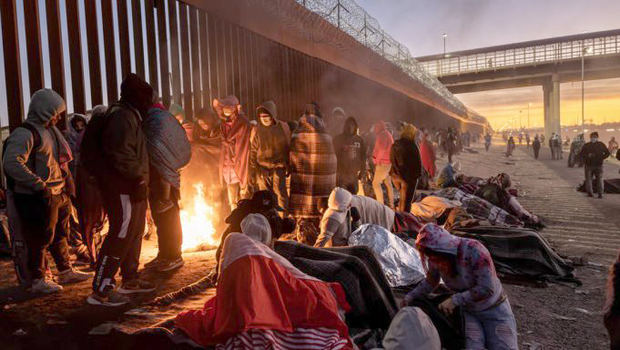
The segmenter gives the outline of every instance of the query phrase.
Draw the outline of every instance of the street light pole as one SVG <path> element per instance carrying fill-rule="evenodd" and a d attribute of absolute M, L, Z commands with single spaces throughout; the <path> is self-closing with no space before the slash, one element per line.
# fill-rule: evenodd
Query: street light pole
<path fill-rule="evenodd" d="M 584 105 L 585 95 L 584 83 L 585 77 L 584 78 L 585 68 L 585 54 L 590 52 L 590 48 L 586 46 L 585 45 L 582 49 L 581 66 L 581 91 L 582 117 L 582 132 L 586 133 L 585 132 L 585 109 Z"/>
<path fill-rule="evenodd" d="M 443 33 L 442 35 L 443 39 L 443 55 L 445 59 L 446 53 L 446 45 L 447 33 Z"/>

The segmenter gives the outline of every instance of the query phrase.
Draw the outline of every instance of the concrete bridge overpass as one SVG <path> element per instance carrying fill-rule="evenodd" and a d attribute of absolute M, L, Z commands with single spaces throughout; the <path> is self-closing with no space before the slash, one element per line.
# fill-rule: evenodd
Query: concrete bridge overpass
<path fill-rule="evenodd" d="M 545 133 L 547 137 L 553 132 L 560 132 L 560 83 L 578 81 L 582 80 L 582 64 L 583 66 L 583 80 L 614 78 L 620 77 L 620 29 L 567 36 L 448 53 L 417 58 L 421 65 L 438 78 L 452 93 L 461 93 L 529 86 L 542 86 L 545 110 Z"/>
<path fill-rule="evenodd" d="M 140 75 L 158 89 L 165 105 L 176 103 L 182 105 L 189 117 L 202 108 L 208 108 L 213 98 L 233 94 L 239 97 L 246 112 L 252 117 L 256 106 L 264 100 L 272 99 L 277 103 L 281 119 L 293 119 L 299 117 L 308 101 L 318 101 L 326 114 L 339 105 L 366 126 L 376 120 L 410 120 L 421 126 L 451 126 L 481 130 L 488 125 L 485 119 L 469 110 L 434 77 L 421 67 L 403 46 L 383 31 L 377 22 L 352 0 L 234 0 L 222 1 L 200 0 L 61 0 L 32 1 L 4 0 L 0 1 L 8 123 L 11 128 L 18 126 L 24 117 L 30 94 L 42 87 L 51 87 L 67 99 L 69 112 L 84 113 L 94 105 L 114 102 L 118 98 L 120 82 L 130 71 Z M 49 46 L 41 45 L 46 39 Z"/>

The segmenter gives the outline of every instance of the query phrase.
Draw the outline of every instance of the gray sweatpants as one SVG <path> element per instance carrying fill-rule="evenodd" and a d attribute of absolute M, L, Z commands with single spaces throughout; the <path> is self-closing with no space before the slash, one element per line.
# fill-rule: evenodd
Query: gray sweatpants
<path fill-rule="evenodd" d="M 499 305 L 485 311 L 475 312 L 464 310 L 465 323 L 466 349 L 511 350 L 518 348 L 516 322 L 508 300 L 507 299 Z"/>

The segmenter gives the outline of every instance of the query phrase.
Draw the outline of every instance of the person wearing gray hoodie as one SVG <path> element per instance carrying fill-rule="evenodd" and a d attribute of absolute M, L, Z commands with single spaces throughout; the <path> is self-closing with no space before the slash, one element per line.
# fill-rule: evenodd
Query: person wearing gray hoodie
<path fill-rule="evenodd" d="M 36 293 L 54 293 L 62 290 L 63 287 L 46 277 L 47 263 L 45 255 L 49 249 L 59 272 L 58 283 L 63 284 L 89 279 L 92 275 L 73 270 L 69 257 L 67 239 L 70 214 L 70 200 L 67 190 L 68 164 L 72 159 L 71 149 L 62 134 L 55 126 L 66 108 L 65 103 L 61 96 L 51 89 L 41 89 L 34 93 L 31 99 L 25 124 L 15 129 L 6 141 L 3 157 L 3 168 L 12 196 L 17 214 L 10 217 L 19 218 L 19 226 L 27 247 L 27 270 L 32 280 L 31 290 Z"/>
<path fill-rule="evenodd" d="M 291 132 L 287 123 L 278 120 L 276 105 L 273 101 L 267 101 L 257 107 L 257 114 L 259 118 L 259 123 L 252 130 L 250 134 L 250 148 L 249 161 L 251 172 L 251 177 L 254 178 L 259 190 L 270 190 L 274 192 L 278 199 L 278 205 L 285 210 L 288 208 L 288 195 L 286 185 L 286 180 L 289 164 L 289 148 L 291 136 Z"/>

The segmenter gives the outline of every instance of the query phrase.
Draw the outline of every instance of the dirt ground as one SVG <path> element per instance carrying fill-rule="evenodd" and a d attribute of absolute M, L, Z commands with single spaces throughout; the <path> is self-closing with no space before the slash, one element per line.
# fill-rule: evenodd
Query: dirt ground
<path fill-rule="evenodd" d="M 620 236 L 618 210 L 620 206 L 620 195 L 610 195 L 602 201 L 589 199 L 573 189 L 581 177 L 582 169 L 566 169 L 565 161 L 552 162 L 544 151 L 540 161 L 535 161 L 524 147 L 519 147 L 512 158 L 504 158 L 502 145 L 494 145 L 488 154 L 478 145 L 472 148 L 476 153 L 465 152 L 456 157 L 462 164 L 462 171 L 468 174 L 487 177 L 502 171 L 511 174 L 524 205 L 543 218 L 548 225 L 543 232 L 558 249 L 561 254 L 587 258 L 586 265 L 576 268 L 576 275 L 584 284 L 579 287 L 555 284 L 527 286 L 503 283 L 517 320 L 520 348 L 525 349 L 605 349 L 610 348 L 602 321 L 602 308 L 608 267 L 620 247 Z M 33 349 L 52 348 L 73 349 L 134 348 L 139 346 L 135 341 L 87 334 L 95 327 L 107 322 L 114 322 L 129 317 L 122 313 L 138 306 L 145 300 L 136 300 L 136 305 L 113 312 L 86 305 L 85 300 L 90 292 L 90 281 L 66 287 L 61 294 L 36 298 L 30 298 L 17 290 L 11 260 L 0 260 L 0 349 Z M 157 283 L 159 288 L 150 298 L 170 292 L 204 277 L 213 265 L 213 251 L 185 254 L 186 265 L 176 272 L 166 275 L 145 274 L 145 278 Z M 154 323 L 164 315 L 173 315 L 185 306 L 173 308 L 162 308 L 160 316 L 131 319 L 130 326 L 139 327 Z M 155 241 L 145 241 L 142 257 L 143 262 L 150 260 L 156 253 Z M 204 295 L 194 298 L 193 307 L 199 307 L 203 299 Z M 158 348 L 158 344 L 139 343 L 140 347 Z M 608 176 L 617 171 L 617 165 L 610 165 Z M 445 158 L 439 158 L 438 166 L 445 164 Z"/>

